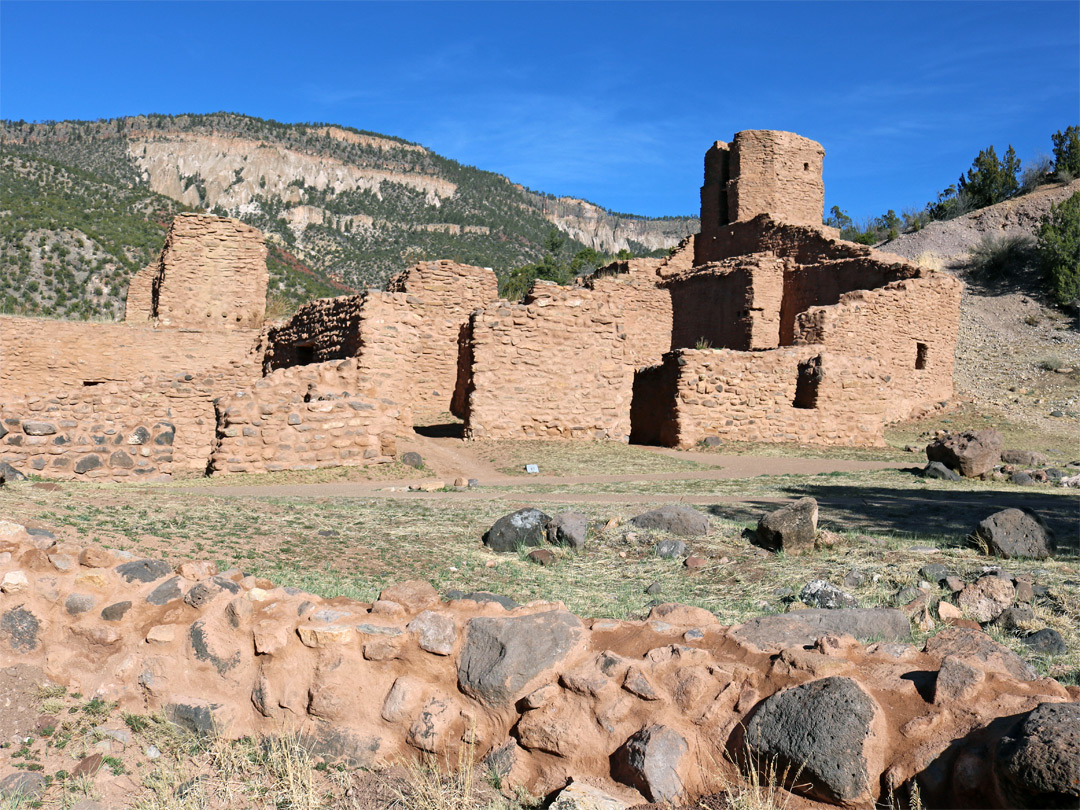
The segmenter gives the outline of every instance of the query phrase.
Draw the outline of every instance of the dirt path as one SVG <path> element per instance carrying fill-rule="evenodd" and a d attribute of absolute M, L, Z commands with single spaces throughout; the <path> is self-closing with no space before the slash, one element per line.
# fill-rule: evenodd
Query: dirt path
<path fill-rule="evenodd" d="M 457 495 L 480 500 L 520 497 L 515 494 L 492 491 L 487 487 L 540 486 L 686 480 L 724 480 L 750 478 L 762 475 L 814 475 L 823 473 L 905 468 L 912 465 L 905 463 L 830 459 L 771 457 L 708 454 L 658 448 L 649 451 L 694 461 L 703 468 L 657 473 L 557 476 L 551 475 L 507 476 L 470 452 L 468 443 L 455 439 L 415 436 L 402 445 L 421 453 L 431 473 L 397 481 L 254 485 L 231 486 L 206 484 L 192 489 L 221 496 L 403 498 L 423 499 L 439 496 L 432 493 L 402 491 L 409 486 L 436 479 L 451 485 L 456 478 L 476 478 L 485 489 L 464 491 Z M 530 493 L 528 498 L 536 500 L 555 500 L 602 503 L 633 499 L 632 495 L 603 493 L 567 495 Z M 701 502 L 716 501 L 706 495 Z"/>

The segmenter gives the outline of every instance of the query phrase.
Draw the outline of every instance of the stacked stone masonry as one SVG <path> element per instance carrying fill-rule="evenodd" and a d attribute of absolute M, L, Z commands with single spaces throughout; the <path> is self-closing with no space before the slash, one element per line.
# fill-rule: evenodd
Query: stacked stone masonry
<path fill-rule="evenodd" d="M 467 435 L 473 438 L 578 438 L 627 440 L 630 432 L 629 416 L 634 369 L 620 307 L 608 293 L 538 282 L 522 304 L 503 302 L 474 314 L 471 326 L 473 365 L 466 414 Z"/>
<path fill-rule="evenodd" d="M 690 448 L 708 436 L 743 442 L 781 442 L 864 446 L 883 445 L 885 402 L 880 394 L 887 386 L 879 363 L 871 357 L 859 358 L 822 351 L 822 347 L 809 345 L 756 352 L 681 349 L 664 357 L 667 379 L 674 379 L 674 396 L 659 415 L 647 415 L 660 421 L 660 444 Z M 800 397 L 800 376 L 810 376 L 807 396 Z"/>
<path fill-rule="evenodd" d="M 405 432 L 413 419 L 429 423 L 448 410 L 463 419 L 465 435 L 475 438 L 569 438 L 690 444 L 711 435 L 750 441 L 879 444 L 884 423 L 918 414 L 950 398 L 961 285 L 954 278 L 844 240 L 820 224 L 823 202 L 820 145 L 790 133 L 750 131 L 708 150 L 702 194 L 702 230 L 664 258 L 617 262 L 565 288 L 540 281 L 522 303 L 500 301 L 493 271 L 444 261 L 422 262 L 393 278 L 385 290 L 316 301 L 260 334 L 267 279 L 262 235 L 235 220 L 184 214 L 175 219 L 158 262 L 132 278 L 126 324 L 70 323 L 0 316 L 0 388 L 10 437 L 0 438 L 5 460 L 26 471 L 70 476 L 101 436 L 126 436 L 139 427 L 173 424 L 175 443 L 128 468 L 122 455 L 82 474 L 123 478 L 150 467 L 157 474 L 211 470 L 220 473 L 389 459 L 394 431 Z M 329 374 L 342 375 L 340 397 L 312 403 L 303 387 Z M 45 409 L 59 420 L 54 439 L 27 435 L 20 426 Z M 315 426 L 321 421 L 342 432 L 330 435 Z"/>
<path fill-rule="evenodd" d="M 268 273 L 266 265 L 267 250 L 261 232 L 236 220 L 197 214 L 181 214 L 175 218 L 167 236 L 152 286 L 152 314 L 163 326 L 214 331 L 218 330 L 260 328 L 264 318 Z"/>
<path fill-rule="evenodd" d="M 576 780 L 591 781 L 634 805 L 646 801 L 687 805 L 739 778 L 731 762 L 747 762 L 765 742 L 749 735 L 779 704 L 811 700 L 819 690 L 846 696 L 844 738 L 822 741 L 791 788 L 796 802 L 823 798 L 830 806 L 869 807 L 921 797 L 925 807 L 1072 807 L 1060 774 L 1071 774 L 1066 739 L 1045 754 L 1057 777 L 1047 802 L 1049 765 L 1025 780 L 1008 780 L 992 752 L 1031 712 L 1075 712 L 1080 689 L 1046 678 L 978 630 L 947 628 L 920 647 L 908 642 L 909 620 L 898 611 L 859 611 L 896 615 L 901 627 L 871 646 L 788 616 L 764 617 L 729 628 L 704 609 L 672 604 L 657 605 L 645 620 L 580 619 L 557 602 L 536 602 L 509 610 L 495 602 L 443 601 L 426 581 L 389 586 L 375 602 L 327 599 L 200 561 L 171 565 L 90 544 L 44 542 L 17 524 L 0 520 L 0 655 L 6 663 L 39 667 L 54 681 L 137 714 L 162 714 L 195 732 L 236 737 L 296 733 L 315 757 L 356 767 L 379 768 L 435 757 L 441 764 L 472 760 L 494 770 L 503 782 L 543 797 Z M 819 716 L 812 714 L 780 728 L 812 729 Z M 830 764 L 859 779 L 834 779 L 822 768 Z"/>
<path fill-rule="evenodd" d="M 262 379 L 251 389 L 217 400 L 218 430 L 210 465 L 213 473 L 245 473 L 375 464 L 393 461 L 396 451 L 396 438 L 410 428 L 408 414 L 390 400 L 356 393 L 365 387 L 354 358 L 279 370 Z"/>

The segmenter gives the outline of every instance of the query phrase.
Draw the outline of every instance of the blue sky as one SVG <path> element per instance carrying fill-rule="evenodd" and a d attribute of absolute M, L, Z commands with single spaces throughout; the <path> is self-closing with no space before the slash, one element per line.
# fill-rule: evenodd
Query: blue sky
<path fill-rule="evenodd" d="M 825 145 L 826 208 L 838 204 L 856 218 L 922 205 L 961 174 L 982 147 L 1014 145 L 1024 162 L 1051 151 L 1050 133 L 1080 121 L 1080 2 L 553 3 L 31 2 L 0 0 L 0 117 L 11 119 L 94 119 L 129 114 L 234 111 L 287 122 L 328 121 L 399 136 L 467 164 L 498 172 L 535 189 L 586 198 L 613 210 L 653 216 L 697 213 L 703 154 L 711 143 L 742 129 L 790 129 Z"/>

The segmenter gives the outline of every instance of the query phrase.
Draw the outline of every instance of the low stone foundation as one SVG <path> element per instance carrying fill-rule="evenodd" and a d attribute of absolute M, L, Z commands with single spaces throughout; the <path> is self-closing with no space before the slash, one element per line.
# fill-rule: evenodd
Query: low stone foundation
<path fill-rule="evenodd" d="M 374 604 L 320 597 L 196 561 L 179 565 L 29 535 L 17 524 L 0 521 L 0 648 L 5 662 L 35 665 L 63 685 L 137 713 L 158 712 L 197 732 L 241 735 L 298 732 L 316 755 L 353 766 L 379 767 L 434 754 L 442 761 L 481 760 L 506 783 L 546 796 L 574 779 L 621 786 L 642 800 L 689 803 L 732 777 L 728 761 L 747 762 L 748 747 L 763 757 L 792 756 L 799 729 L 816 738 L 794 790 L 830 804 L 869 807 L 892 792 L 904 796 L 917 784 L 925 806 L 1034 807 L 1040 775 L 1001 771 L 996 746 L 1030 711 L 1080 701 L 1080 689 L 1041 678 L 1015 655 L 977 630 L 945 629 L 920 649 L 899 639 L 867 645 L 819 628 L 845 611 L 815 611 L 760 618 L 738 627 L 724 627 L 705 609 L 660 604 L 641 622 L 577 618 L 558 603 L 537 602 L 508 611 L 495 602 L 442 601 L 428 582 L 408 582 L 386 589 Z M 1069 740 L 1054 738 L 1048 744 L 1067 754 Z"/>

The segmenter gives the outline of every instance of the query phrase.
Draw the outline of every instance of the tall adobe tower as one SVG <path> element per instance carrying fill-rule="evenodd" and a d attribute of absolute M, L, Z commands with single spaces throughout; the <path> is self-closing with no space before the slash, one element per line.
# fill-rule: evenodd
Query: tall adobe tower
<path fill-rule="evenodd" d="M 790 132 L 763 130 L 748 130 L 737 133 L 730 144 L 718 141 L 706 152 L 704 185 L 701 190 L 701 235 L 707 241 L 715 236 L 718 229 L 733 222 L 743 222 L 766 213 L 778 221 L 790 224 L 821 226 L 824 203 L 824 186 L 822 176 L 824 149 L 819 143 Z"/>

